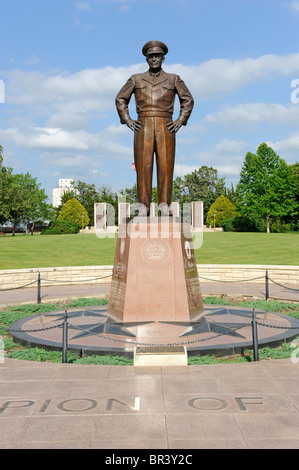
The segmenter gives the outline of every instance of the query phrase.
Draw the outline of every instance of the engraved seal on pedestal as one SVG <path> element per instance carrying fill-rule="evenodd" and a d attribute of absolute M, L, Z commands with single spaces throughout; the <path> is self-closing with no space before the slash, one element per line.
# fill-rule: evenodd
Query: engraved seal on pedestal
<path fill-rule="evenodd" d="M 142 252 L 143 259 L 147 262 L 151 264 L 157 264 L 164 263 L 168 259 L 169 255 L 169 247 L 167 242 L 163 240 L 146 240 L 143 244 L 141 252 Z"/>

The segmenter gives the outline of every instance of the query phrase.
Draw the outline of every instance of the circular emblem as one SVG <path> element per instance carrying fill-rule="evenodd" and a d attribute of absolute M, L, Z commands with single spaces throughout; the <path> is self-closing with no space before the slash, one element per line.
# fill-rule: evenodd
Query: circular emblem
<path fill-rule="evenodd" d="M 163 263 L 168 259 L 169 255 L 169 248 L 168 244 L 164 241 L 160 240 L 146 240 L 142 247 L 142 254 L 145 261 L 152 264 L 156 264 Z"/>

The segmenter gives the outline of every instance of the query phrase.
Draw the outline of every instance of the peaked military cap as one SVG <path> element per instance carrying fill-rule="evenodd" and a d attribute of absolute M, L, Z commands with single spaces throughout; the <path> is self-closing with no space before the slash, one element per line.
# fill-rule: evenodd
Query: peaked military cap
<path fill-rule="evenodd" d="M 161 53 L 165 55 L 168 53 L 168 48 L 163 42 L 154 40 L 148 42 L 143 46 L 142 51 L 143 55 L 146 56 L 149 54 L 156 53 Z"/>

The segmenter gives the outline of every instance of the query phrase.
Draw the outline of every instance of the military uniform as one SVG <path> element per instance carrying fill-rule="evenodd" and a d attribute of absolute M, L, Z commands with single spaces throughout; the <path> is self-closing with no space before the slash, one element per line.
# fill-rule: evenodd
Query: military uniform
<path fill-rule="evenodd" d="M 128 107 L 132 94 L 135 95 L 136 110 L 138 118 L 142 125 L 141 129 L 136 132 L 134 138 L 134 157 L 137 174 L 137 184 L 138 202 L 143 203 L 149 212 L 152 190 L 152 178 L 154 154 L 156 154 L 158 192 L 159 204 L 164 203 L 171 204 L 172 186 L 175 152 L 175 133 L 168 130 L 167 123 L 171 122 L 174 108 L 175 96 L 178 95 L 180 103 L 180 111 L 178 119 L 185 126 L 192 111 L 194 103 L 191 93 L 178 75 L 166 73 L 162 70 L 157 74 L 153 74 L 149 71 L 131 76 L 119 92 L 116 98 L 116 107 L 122 124 L 126 123 L 130 118 Z M 150 48 L 145 45 L 143 49 L 144 55 L 157 48 Z M 157 40 L 150 43 L 157 43 Z"/>

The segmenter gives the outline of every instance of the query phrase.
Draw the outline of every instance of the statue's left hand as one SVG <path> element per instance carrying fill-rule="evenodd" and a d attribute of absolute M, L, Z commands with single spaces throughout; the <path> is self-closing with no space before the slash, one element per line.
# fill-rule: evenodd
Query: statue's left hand
<path fill-rule="evenodd" d="M 168 123 L 167 122 L 167 127 L 170 132 L 174 133 L 178 132 L 178 131 L 182 125 L 182 122 L 179 120 L 175 120 L 177 121 L 172 121 Z"/>

